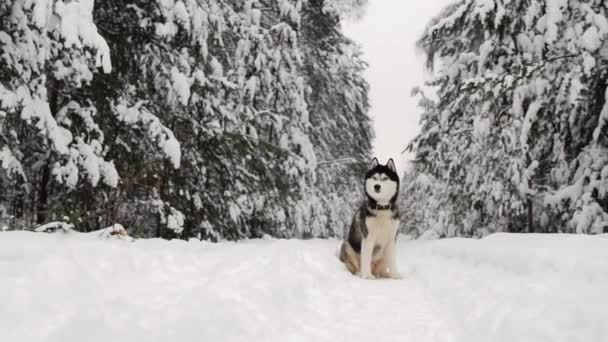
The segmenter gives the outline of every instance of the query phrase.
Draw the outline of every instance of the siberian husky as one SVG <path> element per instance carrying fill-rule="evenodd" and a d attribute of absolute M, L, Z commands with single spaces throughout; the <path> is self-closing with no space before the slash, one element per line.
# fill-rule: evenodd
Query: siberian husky
<path fill-rule="evenodd" d="M 378 277 L 397 279 L 401 278 L 396 263 L 396 254 L 395 247 L 397 234 L 399 226 L 399 218 L 396 204 L 399 188 L 399 179 L 394 162 L 391 158 L 386 165 L 380 165 L 374 157 L 365 177 L 365 200 L 355 214 L 341 247 L 339 257 L 351 273 L 366 279 L 374 279 Z"/>

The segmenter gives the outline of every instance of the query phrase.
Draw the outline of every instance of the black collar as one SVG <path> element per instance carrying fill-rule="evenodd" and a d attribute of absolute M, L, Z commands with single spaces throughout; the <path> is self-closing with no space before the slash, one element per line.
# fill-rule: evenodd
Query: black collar
<path fill-rule="evenodd" d="M 376 204 L 369 206 L 374 210 L 391 210 L 393 206 L 391 205 L 393 204 L 381 205 L 376 203 Z"/>

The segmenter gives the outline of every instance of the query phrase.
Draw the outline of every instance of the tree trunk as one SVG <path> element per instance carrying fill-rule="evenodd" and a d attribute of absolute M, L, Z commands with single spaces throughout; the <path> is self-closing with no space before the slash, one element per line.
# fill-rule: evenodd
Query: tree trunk
<path fill-rule="evenodd" d="M 48 184 L 50 177 L 50 168 L 47 161 L 42 168 L 42 175 L 39 186 L 39 194 L 37 210 L 37 223 L 41 224 L 45 222 L 47 218 L 47 214 L 48 206 L 47 208 L 48 194 Z"/>
<path fill-rule="evenodd" d="M 527 200 L 527 213 L 528 233 L 532 233 L 534 232 L 533 223 L 533 206 L 532 201 L 529 197 Z"/>
<path fill-rule="evenodd" d="M 161 238 L 162 227 L 161 226 L 161 214 L 159 213 L 157 213 L 157 225 L 156 236 L 157 238 Z"/>
<path fill-rule="evenodd" d="M 37 223 L 40 224 L 44 223 L 47 219 L 48 205 L 48 185 L 50 178 L 50 156 L 44 163 L 42 167 L 42 174 L 39 186 L 39 192 L 37 210 Z M 49 103 L 51 114 L 55 119 L 58 109 L 58 92 L 55 85 L 46 88 L 50 90 L 50 96 Z"/>

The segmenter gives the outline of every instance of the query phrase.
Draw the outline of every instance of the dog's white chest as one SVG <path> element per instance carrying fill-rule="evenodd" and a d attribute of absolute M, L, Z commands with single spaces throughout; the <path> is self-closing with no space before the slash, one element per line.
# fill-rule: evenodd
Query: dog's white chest
<path fill-rule="evenodd" d="M 393 218 L 393 214 L 390 210 L 385 212 L 379 212 L 374 216 L 366 218 L 366 226 L 368 230 L 369 237 L 375 241 L 378 245 L 384 246 L 390 241 L 394 239 L 399 225 L 399 221 Z"/>

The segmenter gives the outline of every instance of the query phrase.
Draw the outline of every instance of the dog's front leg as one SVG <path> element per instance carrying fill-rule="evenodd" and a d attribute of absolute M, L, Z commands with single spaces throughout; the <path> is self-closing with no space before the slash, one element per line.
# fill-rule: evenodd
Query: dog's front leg
<path fill-rule="evenodd" d="M 368 234 L 368 237 L 362 240 L 361 251 L 361 268 L 359 276 L 365 279 L 376 279 L 371 272 L 372 253 L 374 246 L 374 242 Z"/>
<path fill-rule="evenodd" d="M 388 245 L 386 249 L 386 256 L 389 270 L 388 271 L 388 276 L 393 279 L 401 279 L 402 277 L 398 270 L 396 259 L 396 243 L 393 239 Z"/>

